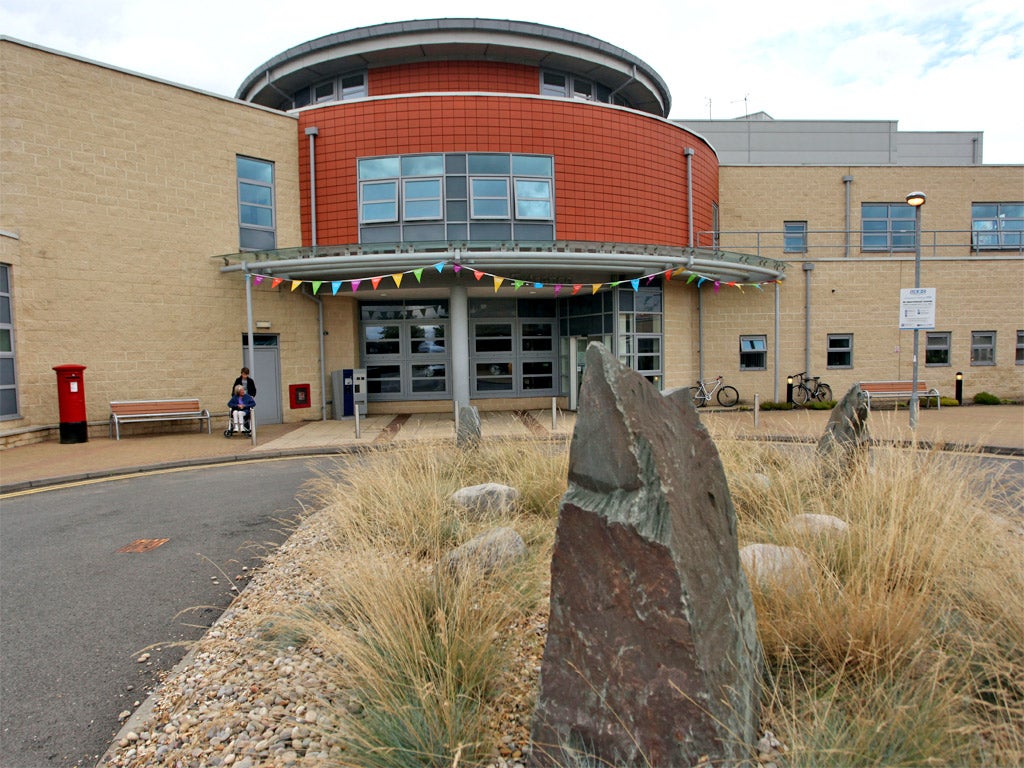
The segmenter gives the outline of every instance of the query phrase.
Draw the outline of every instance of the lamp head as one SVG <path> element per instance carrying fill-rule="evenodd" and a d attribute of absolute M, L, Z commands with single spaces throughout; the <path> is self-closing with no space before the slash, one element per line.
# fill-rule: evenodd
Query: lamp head
<path fill-rule="evenodd" d="M 919 207 L 924 205 L 926 201 L 926 197 L 925 193 L 918 191 L 909 193 L 906 197 L 906 202 L 913 207 Z"/>

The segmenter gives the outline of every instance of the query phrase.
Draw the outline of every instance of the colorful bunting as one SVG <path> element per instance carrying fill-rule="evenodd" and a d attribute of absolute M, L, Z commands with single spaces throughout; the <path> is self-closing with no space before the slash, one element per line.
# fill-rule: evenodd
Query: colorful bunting
<path fill-rule="evenodd" d="M 677 276 L 687 274 L 686 286 L 695 282 L 699 289 L 707 282 L 711 282 L 715 293 L 719 292 L 724 282 L 690 271 L 685 267 L 676 267 L 627 280 L 618 280 L 606 283 L 590 283 L 592 295 L 604 288 L 616 288 L 628 282 L 635 292 L 639 290 L 641 280 L 649 286 L 656 277 L 661 277 L 668 281 Z M 566 286 L 561 283 L 550 284 L 539 281 L 530 281 L 497 275 L 473 268 L 473 276 L 478 282 L 486 275 L 492 279 L 495 293 L 508 281 L 515 292 L 528 283 L 536 289 L 551 287 L 556 298 Z M 366 278 L 331 281 L 332 294 L 336 295 L 346 282 L 350 285 L 352 292 L 357 292 L 363 280 L 369 280 L 374 290 L 378 288 L 385 275 L 379 275 Z M 401 287 L 403 277 L 411 272 L 421 285 L 425 267 L 390 274 L 397 288 Z M 248 272 L 257 286 L 270 279 L 271 289 L 277 289 L 286 279 Z M 743 292 L 744 287 L 752 286 L 763 292 L 765 284 L 778 283 L 777 279 L 762 282 L 740 283 L 733 281 L 724 281 L 727 287 L 736 288 Z M 295 291 L 305 282 L 310 283 L 313 296 L 318 293 L 324 281 L 291 280 L 290 290 Z M 443 274 L 444 268 L 449 262 L 441 261 L 431 265 L 439 274 Z M 582 290 L 585 284 L 572 284 L 571 289 L 573 297 Z M 462 270 L 461 264 L 451 263 L 453 272 L 457 274 Z"/>

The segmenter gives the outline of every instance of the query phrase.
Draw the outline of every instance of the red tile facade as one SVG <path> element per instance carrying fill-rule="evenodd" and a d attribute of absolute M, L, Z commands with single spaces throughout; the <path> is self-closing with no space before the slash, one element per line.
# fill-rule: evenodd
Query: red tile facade
<path fill-rule="evenodd" d="M 316 155 L 318 242 L 323 245 L 358 243 L 356 160 L 362 157 L 429 152 L 505 152 L 547 154 L 555 157 L 557 239 L 646 244 L 687 245 L 686 147 L 693 147 L 694 231 L 712 230 L 712 204 L 718 201 L 718 161 L 704 140 L 663 119 L 628 110 L 588 102 L 515 95 L 483 95 L 477 94 L 413 95 L 336 104 L 303 111 L 299 121 L 303 242 L 310 243 L 309 164 L 305 128 L 317 126 Z M 532 81 L 532 93 L 537 93 L 537 69 L 451 61 L 452 66 L 437 64 L 391 68 L 378 87 L 439 90 L 438 83 L 428 84 L 424 75 L 441 76 L 443 87 L 484 87 L 496 70 L 508 75 L 526 69 L 516 82 Z"/>

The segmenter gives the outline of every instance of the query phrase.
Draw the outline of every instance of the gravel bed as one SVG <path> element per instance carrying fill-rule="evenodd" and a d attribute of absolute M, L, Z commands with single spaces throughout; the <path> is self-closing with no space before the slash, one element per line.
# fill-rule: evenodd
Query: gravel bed
<path fill-rule="evenodd" d="M 276 647 L 269 645 L 264 633 L 268 620 L 316 597 L 317 585 L 308 565 L 313 555 L 325 546 L 324 522 L 315 514 L 305 519 L 286 542 L 267 558 L 234 602 L 135 714 L 123 713 L 124 726 L 96 768 L 301 768 L 343 765 L 345 745 L 332 726 L 333 709 L 345 694 L 331 680 L 330 663 L 315 645 Z M 498 750 L 488 768 L 522 768 L 529 741 L 529 722 L 546 631 L 546 614 L 537 614 L 510 629 L 516 657 L 503 682 L 494 731 L 500 734 Z"/>

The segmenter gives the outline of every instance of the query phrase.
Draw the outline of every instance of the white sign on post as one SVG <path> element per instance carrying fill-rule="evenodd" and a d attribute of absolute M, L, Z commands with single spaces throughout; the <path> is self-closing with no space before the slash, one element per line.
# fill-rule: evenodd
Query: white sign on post
<path fill-rule="evenodd" d="M 899 330 L 908 330 L 923 329 L 930 330 L 935 328 L 935 314 L 936 288 L 912 288 L 910 289 L 901 289 L 900 318 Z"/>

